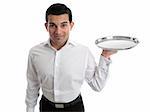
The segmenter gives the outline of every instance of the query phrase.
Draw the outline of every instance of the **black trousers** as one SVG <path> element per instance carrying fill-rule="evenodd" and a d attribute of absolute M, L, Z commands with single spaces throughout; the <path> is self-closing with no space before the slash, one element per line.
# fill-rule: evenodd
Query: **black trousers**
<path fill-rule="evenodd" d="M 81 95 L 80 95 L 74 100 L 68 103 L 61 103 L 63 104 L 59 103 L 57 104 L 50 101 L 43 95 L 42 96 L 42 97 L 40 101 L 40 112 L 84 112 L 84 106 L 83 101 Z"/>

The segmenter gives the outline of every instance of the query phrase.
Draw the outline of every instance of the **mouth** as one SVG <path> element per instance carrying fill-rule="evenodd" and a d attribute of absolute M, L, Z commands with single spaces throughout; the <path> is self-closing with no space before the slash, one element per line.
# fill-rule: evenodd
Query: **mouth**
<path fill-rule="evenodd" d="M 61 40 L 62 38 L 62 36 L 55 36 L 56 41 L 57 40 Z"/>
<path fill-rule="evenodd" d="M 64 37 L 61 35 L 55 35 L 56 40 L 57 39 L 60 39 Z"/>

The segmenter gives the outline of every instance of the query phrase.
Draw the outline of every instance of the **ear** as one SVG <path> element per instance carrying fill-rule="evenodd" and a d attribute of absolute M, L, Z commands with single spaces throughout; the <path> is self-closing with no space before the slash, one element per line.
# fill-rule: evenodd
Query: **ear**
<path fill-rule="evenodd" d="M 45 26 L 45 27 L 48 32 L 48 23 L 46 21 Z"/>
<path fill-rule="evenodd" d="M 74 22 L 71 22 L 70 24 L 71 26 L 71 30 L 73 28 L 74 24 Z"/>

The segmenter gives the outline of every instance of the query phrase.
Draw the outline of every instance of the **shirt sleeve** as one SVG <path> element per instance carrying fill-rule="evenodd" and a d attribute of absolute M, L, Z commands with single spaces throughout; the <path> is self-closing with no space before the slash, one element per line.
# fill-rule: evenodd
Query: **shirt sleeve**
<path fill-rule="evenodd" d="M 91 52 L 89 50 L 88 55 L 87 62 L 87 66 L 85 76 L 86 81 L 93 90 L 97 91 L 101 91 L 103 88 L 108 77 L 109 64 L 111 63 L 111 60 L 106 58 L 101 55 L 100 58 L 99 63 L 97 66 L 95 60 Z"/>
<path fill-rule="evenodd" d="M 27 106 L 26 111 L 27 112 L 34 112 L 34 108 L 37 103 L 37 101 L 39 94 L 40 85 L 36 71 L 33 61 L 33 56 L 29 53 L 28 61 L 27 72 L 27 86 L 26 93 L 26 97 L 25 101 Z"/>

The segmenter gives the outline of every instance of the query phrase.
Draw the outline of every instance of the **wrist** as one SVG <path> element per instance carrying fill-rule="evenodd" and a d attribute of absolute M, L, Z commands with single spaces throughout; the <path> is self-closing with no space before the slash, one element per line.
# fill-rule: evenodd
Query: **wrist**
<path fill-rule="evenodd" d="M 26 108 L 26 112 L 34 112 L 34 108 L 28 107 Z"/>

